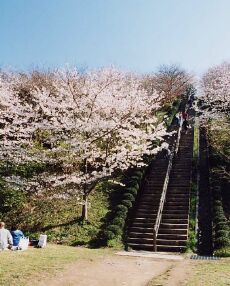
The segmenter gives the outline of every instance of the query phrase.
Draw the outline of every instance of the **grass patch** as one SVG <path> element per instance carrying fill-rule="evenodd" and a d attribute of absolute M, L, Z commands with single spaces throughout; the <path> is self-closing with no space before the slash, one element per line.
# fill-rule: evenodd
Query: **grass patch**
<path fill-rule="evenodd" d="M 154 278 L 148 282 L 146 286 L 162 286 L 166 285 L 166 283 L 170 276 L 171 271 L 173 268 L 173 266 L 170 266 L 165 272 L 155 278 Z"/>
<path fill-rule="evenodd" d="M 193 265 L 193 270 L 192 275 L 188 277 L 188 282 L 185 286 L 215 286 L 213 285 L 223 286 L 230 285 L 230 260 L 228 259 L 224 259 L 220 261 L 200 262 L 196 262 L 194 266 Z"/>
<path fill-rule="evenodd" d="M 45 249 L 36 248 L 32 248 L 25 251 L 8 251 L 0 252 L 1 265 L 0 270 L 0 285 L 8 285 L 12 286 L 17 285 L 32 285 L 32 280 L 41 281 L 46 277 L 50 277 L 59 271 L 65 269 L 68 265 L 81 259 L 92 261 L 95 258 L 112 252 L 106 249 L 102 249 L 92 250 L 85 248 L 78 248 L 58 245 L 48 245 Z"/>
<path fill-rule="evenodd" d="M 87 245 L 98 236 L 99 233 L 104 222 L 103 221 L 109 209 L 109 188 L 102 188 L 92 192 L 89 197 L 89 217 L 87 222 L 83 222 L 81 219 L 81 202 L 74 197 L 71 197 L 66 199 L 54 198 L 50 199 L 48 196 L 43 198 L 35 199 L 31 198 L 30 202 L 20 209 L 20 213 L 17 215 L 12 212 L 7 212 L 4 216 L 0 214 L 1 220 L 5 221 L 8 230 L 14 222 L 13 220 L 16 219 L 19 221 L 19 226 L 25 234 L 31 238 L 38 238 L 41 233 L 47 234 L 49 243 L 51 242 L 68 245 Z"/>
<path fill-rule="evenodd" d="M 214 255 L 222 257 L 230 257 L 230 247 L 223 247 L 219 249 L 214 251 Z"/>

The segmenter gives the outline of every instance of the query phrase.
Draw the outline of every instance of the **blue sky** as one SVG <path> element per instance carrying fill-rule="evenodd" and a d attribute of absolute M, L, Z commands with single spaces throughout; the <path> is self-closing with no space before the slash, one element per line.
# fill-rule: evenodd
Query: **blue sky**
<path fill-rule="evenodd" d="M 0 67 L 12 67 L 16 69 L 29 69 L 35 66 L 44 67 L 59 67 L 67 64 L 93 68 L 113 64 L 122 69 L 143 72 L 150 72 L 155 70 L 159 65 L 176 63 L 189 70 L 200 73 L 211 65 L 220 63 L 224 60 L 230 60 L 230 0 L 98 0 L 0 0 Z"/>

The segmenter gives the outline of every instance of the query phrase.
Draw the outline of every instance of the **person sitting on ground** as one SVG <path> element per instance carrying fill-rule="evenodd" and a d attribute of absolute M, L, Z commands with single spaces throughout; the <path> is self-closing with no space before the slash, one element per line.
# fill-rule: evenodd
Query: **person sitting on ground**
<path fill-rule="evenodd" d="M 22 231 L 18 229 L 18 227 L 17 226 L 13 226 L 11 229 L 11 233 L 13 240 L 13 246 L 16 247 L 19 245 L 19 242 L 21 238 L 24 238 L 24 235 Z"/>
<path fill-rule="evenodd" d="M 0 250 L 6 250 L 12 247 L 13 241 L 12 237 L 9 231 L 10 230 L 5 229 L 5 224 L 4 222 L 0 222 Z"/>

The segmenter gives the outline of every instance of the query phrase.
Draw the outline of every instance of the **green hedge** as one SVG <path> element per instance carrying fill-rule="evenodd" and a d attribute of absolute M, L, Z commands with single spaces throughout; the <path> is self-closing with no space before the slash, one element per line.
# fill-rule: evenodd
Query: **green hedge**
<path fill-rule="evenodd" d="M 221 199 L 221 188 L 218 184 L 218 180 L 214 180 L 212 185 L 213 185 L 212 189 L 213 193 L 213 213 L 214 239 L 214 249 L 215 255 L 226 256 L 230 256 L 230 228 L 228 222 L 228 221 L 225 216 Z"/>
<path fill-rule="evenodd" d="M 123 193 L 120 203 L 116 206 L 115 211 L 111 220 L 105 231 L 107 246 L 111 247 L 115 247 L 121 245 L 122 237 L 128 213 L 131 208 L 132 208 L 139 190 L 140 190 L 141 182 L 145 172 L 144 166 L 142 169 L 137 169 L 129 171 L 130 172 L 129 176 L 124 178 L 123 182 L 124 186 L 120 186 L 119 189 L 120 192 Z"/>

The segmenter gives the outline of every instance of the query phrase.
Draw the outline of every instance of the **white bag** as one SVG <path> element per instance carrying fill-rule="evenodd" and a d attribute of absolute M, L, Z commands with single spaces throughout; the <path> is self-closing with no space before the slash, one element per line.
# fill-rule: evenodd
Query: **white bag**
<path fill-rule="evenodd" d="M 25 237 L 21 237 L 23 238 L 20 238 L 18 246 L 19 251 L 20 250 L 24 250 L 28 249 L 29 243 L 29 238 Z"/>
<path fill-rule="evenodd" d="M 39 247 L 43 248 L 46 247 L 47 241 L 47 235 L 40 235 L 39 239 L 38 246 Z"/>

